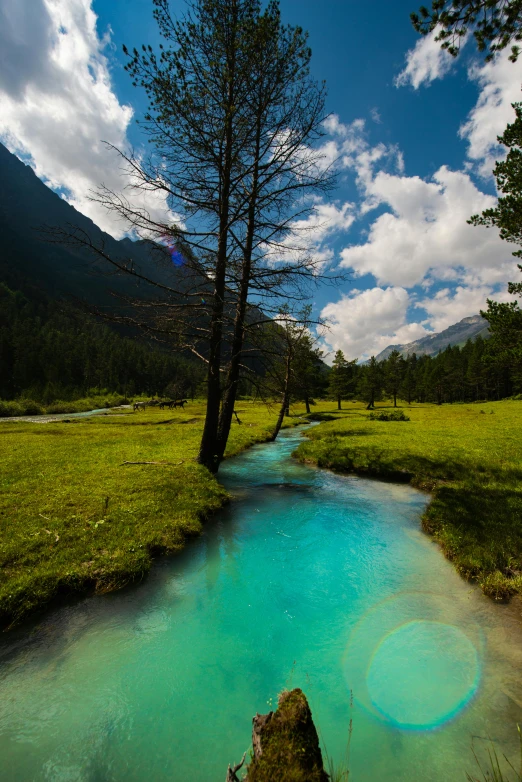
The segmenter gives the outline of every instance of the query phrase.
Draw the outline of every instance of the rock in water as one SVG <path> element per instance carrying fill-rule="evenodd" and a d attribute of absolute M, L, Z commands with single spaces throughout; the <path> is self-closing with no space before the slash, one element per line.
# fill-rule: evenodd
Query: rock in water
<path fill-rule="evenodd" d="M 253 759 L 249 766 L 245 780 L 249 782 L 323 782 L 328 782 L 329 777 L 324 770 L 322 756 L 317 733 L 306 697 L 299 688 L 281 693 L 277 710 L 264 715 L 256 714 L 253 720 Z M 232 775 L 228 780 L 234 780 Z"/>

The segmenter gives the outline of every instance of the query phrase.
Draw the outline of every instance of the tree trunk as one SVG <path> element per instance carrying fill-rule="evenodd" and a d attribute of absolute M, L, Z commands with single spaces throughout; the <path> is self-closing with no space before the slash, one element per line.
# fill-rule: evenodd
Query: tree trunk
<path fill-rule="evenodd" d="M 277 438 L 283 422 L 284 416 L 289 414 L 290 379 L 291 377 L 291 366 L 292 358 L 290 352 L 287 356 L 283 397 L 277 421 L 270 440 L 273 441 Z"/>
<path fill-rule="evenodd" d="M 337 398 L 338 410 L 341 410 L 341 397 L 339 394 Z"/>
<path fill-rule="evenodd" d="M 234 324 L 231 359 L 219 419 L 217 437 L 217 457 L 220 462 L 223 458 L 230 430 L 237 394 L 245 329 L 245 321 L 252 266 L 252 253 L 256 223 L 255 218 L 258 195 L 259 159 L 261 139 L 261 118 L 259 116 L 256 131 L 255 161 L 252 180 L 252 190 L 249 198 L 247 232 L 243 257 L 242 274 Z"/>
<path fill-rule="evenodd" d="M 366 409 L 369 410 L 373 410 L 375 405 L 374 404 L 374 393 L 372 390 L 371 395 L 371 397 Z"/>
<path fill-rule="evenodd" d="M 397 406 L 397 395 L 395 391 L 394 390 L 394 395 L 393 393 L 394 399 L 394 408 L 398 407 Z"/>
<path fill-rule="evenodd" d="M 213 473 L 217 472 L 219 462 L 217 450 L 217 438 L 221 390 L 220 376 L 221 362 L 222 331 L 225 285 L 226 255 L 226 241 L 225 237 L 220 237 L 216 270 L 214 294 L 214 303 L 211 320 L 207 384 L 207 400 L 205 422 L 197 461 L 206 467 Z"/>
<path fill-rule="evenodd" d="M 304 402 L 305 400 L 306 413 L 309 414 L 310 414 L 311 410 L 310 407 L 309 398 L 307 397 L 306 396 Z"/>
<path fill-rule="evenodd" d="M 211 317 L 207 385 L 207 401 L 205 422 L 197 461 L 209 469 L 212 473 L 216 473 L 219 465 L 218 445 L 217 441 L 221 395 L 221 383 L 220 378 L 224 304 L 229 230 L 229 215 L 232 161 L 233 127 L 232 117 L 234 102 L 235 55 L 233 42 L 232 47 L 227 99 L 227 109 L 228 113 L 225 131 L 225 144 L 220 216 L 218 247 L 214 283 L 214 300 Z"/>

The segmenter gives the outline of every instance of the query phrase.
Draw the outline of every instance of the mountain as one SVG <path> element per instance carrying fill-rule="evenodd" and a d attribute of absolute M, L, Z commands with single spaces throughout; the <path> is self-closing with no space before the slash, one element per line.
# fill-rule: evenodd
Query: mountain
<path fill-rule="evenodd" d="M 489 335 L 488 322 L 480 315 L 475 315 L 463 319 L 439 333 L 430 334 L 410 343 L 391 345 L 385 348 L 376 358 L 379 362 L 386 359 L 393 350 L 397 350 L 401 355 L 406 356 L 416 353 L 418 355 L 435 355 L 450 345 L 455 346 L 461 346 L 469 339 L 473 340 L 479 335 L 486 339 Z"/>
<path fill-rule="evenodd" d="M 175 270 L 166 252 L 164 259 L 156 252 L 152 259 L 149 242 L 134 242 L 129 239 L 115 240 L 48 187 L 37 177 L 32 168 L 21 161 L 0 143 L 0 279 L 17 289 L 24 289 L 27 284 L 40 287 L 53 297 L 72 297 L 84 300 L 93 305 L 115 303 L 108 289 L 129 295 L 146 295 L 146 285 L 137 286 L 136 280 L 126 275 L 114 275 L 113 267 L 97 258 L 87 250 L 49 243 L 38 230 L 44 226 L 68 229 L 75 225 L 86 232 L 95 244 L 104 246 L 107 253 L 113 258 L 130 259 L 141 269 L 150 269 L 154 263 L 154 276 L 160 274 L 163 283 L 179 276 L 180 272 Z"/>
<path fill-rule="evenodd" d="M 124 261 L 133 260 L 133 267 L 152 279 L 179 291 L 196 288 L 203 292 L 210 283 L 185 266 L 175 266 L 168 251 L 162 252 L 158 245 L 148 241 L 116 240 L 45 185 L 36 175 L 31 167 L 25 164 L 0 143 L 0 281 L 7 285 L 11 291 L 20 291 L 36 305 L 39 293 L 54 300 L 81 300 L 89 311 L 101 310 L 131 312 L 133 307 L 126 307 L 114 299 L 112 292 L 129 298 L 156 299 L 162 294 L 150 285 L 124 273 L 116 274 L 110 264 L 86 249 L 49 243 L 39 229 L 43 227 L 56 227 L 69 231 L 75 225 L 87 234 L 95 246 L 102 246 L 109 257 Z M 253 355 L 247 358 L 251 367 L 262 371 L 258 359 Z M 250 317 L 266 321 L 260 310 L 252 308 Z M 117 332 L 131 336 L 137 332 L 127 328 L 118 328 Z M 203 355 L 206 350 L 204 335 L 198 348 Z M 206 322 L 203 318 L 198 325 L 199 330 Z"/>

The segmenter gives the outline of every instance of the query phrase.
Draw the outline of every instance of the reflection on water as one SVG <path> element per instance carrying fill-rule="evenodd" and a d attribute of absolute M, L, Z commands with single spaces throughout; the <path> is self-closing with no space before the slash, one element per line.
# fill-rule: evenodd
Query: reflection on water
<path fill-rule="evenodd" d="M 0 648 L 0 752 L 3 779 L 15 782 L 30 780 L 222 780 L 228 763 L 239 759 L 249 743 L 252 714 L 268 710 L 270 702 L 284 686 L 301 686 L 309 696 L 322 739 L 334 759 L 344 754 L 349 721 L 353 717 L 351 769 L 357 782 L 465 779 L 465 771 L 475 767 L 470 744 L 492 738 L 508 755 L 516 752 L 516 722 L 522 721 L 521 635 L 514 609 L 494 604 L 460 579 L 432 542 L 419 532 L 419 519 L 427 498 L 409 487 L 339 476 L 297 464 L 289 457 L 300 435 L 293 430 L 274 444 L 256 447 L 226 464 L 220 477 L 236 498 L 181 555 L 160 561 L 147 581 L 138 587 L 57 610 L 32 630 L 4 636 Z"/>

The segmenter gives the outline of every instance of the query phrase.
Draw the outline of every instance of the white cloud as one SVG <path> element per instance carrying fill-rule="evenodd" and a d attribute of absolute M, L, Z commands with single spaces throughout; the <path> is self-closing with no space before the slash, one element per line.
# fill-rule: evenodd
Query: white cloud
<path fill-rule="evenodd" d="M 323 265 L 333 258 L 333 252 L 329 247 L 325 247 L 325 241 L 335 233 L 347 231 L 355 220 L 353 204 L 347 202 L 339 206 L 333 203 L 317 202 L 307 217 L 293 222 L 290 227 L 291 231 L 280 243 L 271 247 L 267 252 L 267 256 L 275 261 L 297 261 L 305 255 L 312 254 L 316 262 Z"/>
<path fill-rule="evenodd" d="M 496 161 L 502 156 L 503 152 L 497 141 L 497 137 L 514 118 L 514 114 L 511 104 L 521 99 L 522 76 L 517 65 L 509 61 L 510 50 L 506 49 L 491 62 L 485 63 L 476 59 L 468 69 L 468 78 L 477 84 L 480 90 L 477 102 L 460 129 L 460 136 L 468 141 L 468 156 L 482 177 L 489 177 Z M 419 39 L 415 47 L 406 54 L 407 65 L 394 81 L 397 87 L 410 85 L 417 89 L 424 84 L 430 84 L 433 80 L 444 77 L 450 70 L 455 59 L 440 48 L 440 42 L 435 42 L 436 30 L 430 36 Z"/>
<path fill-rule="evenodd" d="M 381 167 L 390 166 L 400 173 L 404 171 L 404 164 L 403 155 L 396 145 L 386 145 L 380 142 L 372 148 L 366 137 L 365 120 L 357 119 L 348 125 L 341 122 L 338 116 L 334 114 L 328 117 L 324 124 L 325 129 L 333 138 L 324 144 L 322 149 L 326 158 L 332 161 L 337 161 L 338 167 L 342 169 L 353 169 L 356 173 L 358 186 L 363 187 L 371 180 L 376 164 L 380 163 Z"/>
<path fill-rule="evenodd" d="M 475 64 L 469 71 L 469 78 L 477 83 L 480 88 L 478 101 L 470 113 L 467 120 L 460 128 L 460 136 L 468 141 L 468 156 L 478 167 L 479 173 L 483 176 L 489 177 L 496 161 L 503 156 L 503 151 L 497 141 L 497 136 L 502 134 L 507 124 L 514 121 L 515 115 L 511 104 L 521 100 L 522 77 L 519 67 L 508 60 L 510 52 L 506 50 L 495 61 L 479 66 Z"/>
<path fill-rule="evenodd" d="M 482 285 L 467 287 L 459 285 L 453 290 L 446 288 L 439 290 L 434 296 L 418 301 L 415 306 L 423 309 L 428 313 L 430 324 L 437 333 L 467 317 L 478 314 L 480 310 L 487 309 L 487 299 L 493 297 L 498 301 L 507 301 L 512 299 L 505 289 L 499 290 L 489 285 Z"/>
<path fill-rule="evenodd" d="M 128 146 L 126 133 L 133 114 L 131 107 L 120 104 L 112 86 L 109 63 L 104 53 L 109 37 L 100 38 L 96 28 L 97 18 L 92 8 L 92 0 L 0 0 L 0 136 L 9 149 L 25 157 L 30 156 L 36 174 L 53 188 L 63 190 L 68 201 L 104 229 L 119 238 L 126 228 L 102 207 L 89 201 L 89 193 L 103 183 L 115 191 L 120 191 L 131 181 L 127 175 L 122 176 L 121 161 L 115 154 L 108 151 L 102 142 L 107 141 L 120 148 Z M 163 198 L 149 192 L 142 194 L 139 204 L 156 217 L 169 214 Z"/>
<path fill-rule="evenodd" d="M 414 89 L 418 89 L 421 85 L 428 85 L 436 79 L 442 78 L 450 71 L 454 62 L 454 58 L 441 48 L 440 42 L 435 42 L 436 30 L 430 34 L 419 39 L 414 48 L 408 51 L 406 55 L 406 66 L 396 78 L 394 83 L 396 87 L 411 85 Z"/>
<path fill-rule="evenodd" d="M 453 171 L 443 165 L 429 180 L 405 176 L 402 154 L 395 146 L 381 144 L 371 147 L 365 137 L 365 127 L 362 119 L 346 126 L 333 116 L 328 129 L 333 136 L 342 168 L 353 168 L 363 199 L 357 211 L 363 215 L 380 206 L 388 209 L 373 221 L 363 242 L 346 247 L 341 254 L 343 268 L 351 268 L 359 275 L 372 274 L 380 287 L 348 296 L 328 305 L 322 313 L 332 319 L 332 328 L 326 339 L 333 349 L 341 348 L 352 357 L 376 353 L 391 343 L 408 343 L 426 333 L 426 325 L 437 332 L 485 307 L 487 297 L 507 301 L 506 281 L 517 278 L 511 246 L 500 240 L 496 230 L 467 225 L 468 217 L 495 205 L 496 199 L 482 192 L 474 183 L 467 171 Z M 475 65 L 468 70 L 468 78 L 477 83 L 480 91 L 477 103 L 460 129 L 460 136 L 468 141 L 468 161 L 464 166 L 488 177 L 501 152 L 496 138 L 515 117 L 510 103 L 520 100 L 521 79 L 519 69 L 507 60 L 510 53 L 504 53 L 492 63 Z M 410 85 L 416 89 L 446 75 L 455 61 L 434 39 L 436 33 L 420 40 L 407 55 L 406 65 L 395 81 L 396 86 Z M 406 323 L 409 304 L 425 310 L 429 318 L 421 323 Z M 418 301 L 409 298 L 406 290 L 420 284 L 427 293 Z M 449 286 L 431 296 L 427 294 L 442 279 Z"/>
<path fill-rule="evenodd" d="M 443 165 L 429 182 L 417 177 L 396 176 L 381 171 L 365 182 L 365 192 L 368 209 L 385 204 L 391 209 L 377 218 L 370 227 L 367 241 L 363 244 L 348 247 L 342 251 L 342 267 L 353 269 L 358 275 L 373 274 L 379 285 L 405 286 L 409 287 L 422 283 L 428 276 L 461 278 L 465 275 L 471 275 L 485 282 L 502 279 L 507 280 L 516 265 L 510 260 L 511 248 L 500 240 L 495 230 L 467 225 L 466 221 L 473 214 L 494 205 L 496 199 L 479 191 L 466 173 L 451 171 Z"/>
<path fill-rule="evenodd" d="M 376 107 L 375 107 L 371 109 L 370 114 L 371 117 L 373 121 L 377 124 L 382 124 L 382 118 L 380 114 L 380 113 Z"/>
<path fill-rule="evenodd" d="M 320 315 L 329 322 L 330 328 L 325 334 L 324 339 L 333 354 L 337 350 L 342 350 L 349 359 L 359 358 L 363 359 L 377 354 L 390 344 L 402 344 L 415 340 L 429 332 L 421 323 L 405 323 L 410 300 L 408 292 L 403 287 L 391 287 L 385 288 L 375 287 L 361 292 L 353 292 L 348 295 L 343 295 L 339 301 L 326 304 Z"/>

